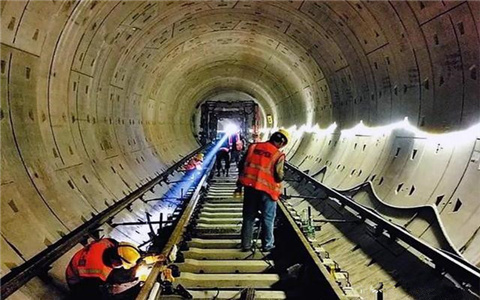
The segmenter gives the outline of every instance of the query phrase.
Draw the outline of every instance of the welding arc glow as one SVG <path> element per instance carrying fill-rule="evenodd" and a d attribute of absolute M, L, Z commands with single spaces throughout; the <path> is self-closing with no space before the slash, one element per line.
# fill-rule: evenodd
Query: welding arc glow
<path fill-rule="evenodd" d="M 147 278 L 151 271 L 151 267 L 150 267 L 146 265 L 141 265 L 137 268 L 135 276 L 141 281 L 146 281 Z"/>

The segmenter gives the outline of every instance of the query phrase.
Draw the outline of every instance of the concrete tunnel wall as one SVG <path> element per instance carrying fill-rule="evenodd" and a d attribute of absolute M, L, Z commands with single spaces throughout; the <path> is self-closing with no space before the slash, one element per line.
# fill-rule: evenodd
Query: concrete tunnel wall
<path fill-rule="evenodd" d="M 258 101 L 263 111 L 274 116 L 275 126 L 299 126 L 327 128 L 335 121 L 337 132 L 296 132 L 295 142 L 288 149 L 291 162 L 312 173 L 327 165 L 324 182 L 333 187 L 346 189 L 371 179 L 379 196 L 394 206 L 415 206 L 438 203 L 441 220 L 454 245 L 473 263 L 479 264 L 478 211 L 479 149 L 477 132 L 471 133 L 461 146 L 449 140 L 442 143 L 440 156 L 432 140 L 396 130 L 391 134 L 341 135 L 340 129 L 352 128 L 362 120 L 367 126 L 384 126 L 408 118 L 413 125 L 426 132 L 443 133 L 466 129 L 478 123 L 480 114 L 479 55 L 480 4 L 476 2 L 256 2 L 24 1 L 1 1 L 1 216 L 2 276 L 137 187 L 150 179 L 197 146 L 191 128 L 196 105 L 219 90 L 247 93 Z M 11 298 L 36 298 L 56 295 L 51 286 L 35 279 Z M 145 210 L 157 211 L 170 208 L 135 203 L 132 212 L 124 211 L 117 219 L 141 219 Z M 105 225 L 104 233 L 141 243 L 141 229 L 113 229 Z M 50 272 L 57 282 L 63 281 L 63 270 L 69 254 Z M 165 187 L 158 187 L 150 197 L 158 196 L 165 192 Z M 454 204 L 461 198 L 462 208 L 453 213 Z M 414 184 L 415 193 L 407 195 Z"/>

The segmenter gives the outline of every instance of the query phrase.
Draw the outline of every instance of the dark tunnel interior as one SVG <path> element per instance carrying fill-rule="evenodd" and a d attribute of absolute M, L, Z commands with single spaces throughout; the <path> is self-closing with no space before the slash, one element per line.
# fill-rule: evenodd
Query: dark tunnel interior
<path fill-rule="evenodd" d="M 252 105 L 256 110 L 257 121 L 249 120 L 247 132 L 254 122 L 264 140 L 274 128 L 288 128 L 293 138 L 285 150 L 289 162 L 310 174 L 321 174 L 323 183 L 338 190 L 348 190 L 370 180 L 380 202 L 364 193 L 355 194 L 354 199 L 386 215 L 394 210 L 395 220 L 405 223 L 412 233 L 433 246 L 447 248 L 476 266 L 480 266 L 480 78 L 480 1 L 181 1 L 1 1 L 1 276 L 6 274 L 162 172 L 202 144 L 202 104 Z M 50 283 L 35 278 L 12 295 L 9 299 L 41 299 L 60 298 L 65 293 L 64 268 L 71 255 L 82 246 L 78 244 L 52 266 Z M 149 210 L 171 213 L 173 208 L 165 204 L 149 205 L 135 201 L 133 207 L 117 215 L 115 220 L 138 220 Z M 104 224 L 103 234 L 140 244 L 144 241 L 145 228 L 113 228 Z M 158 186 L 148 194 L 152 198 L 166 192 L 166 186 Z M 411 208 L 433 207 L 430 213 L 411 213 Z"/>

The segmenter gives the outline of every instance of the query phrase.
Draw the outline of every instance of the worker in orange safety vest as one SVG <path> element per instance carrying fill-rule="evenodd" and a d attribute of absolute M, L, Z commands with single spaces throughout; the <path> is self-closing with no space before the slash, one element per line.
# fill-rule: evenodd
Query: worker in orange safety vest
<path fill-rule="evenodd" d="M 198 153 L 193 157 L 183 166 L 183 170 L 186 171 L 188 171 L 200 169 L 202 168 L 203 158 L 204 160 L 204 154 L 202 153 Z"/>
<path fill-rule="evenodd" d="M 162 259 L 162 256 L 150 256 L 143 259 L 138 248 L 133 244 L 125 242 L 119 242 L 113 239 L 108 238 L 104 238 L 97 241 L 94 241 L 78 251 L 72 258 L 66 270 L 66 278 L 73 299 L 129 299 L 136 296 L 140 289 L 140 281 L 136 273 L 137 269 L 141 264 L 143 260 L 150 264 Z"/>
<path fill-rule="evenodd" d="M 229 136 L 229 144 L 231 155 L 230 159 L 231 163 L 233 162 L 237 164 L 237 167 L 240 160 L 242 152 L 243 151 L 245 142 L 240 133 L 240 132 L 235 133 L 237 134 L 233 134 Z"/>
<path fill-rule="evenodd" d="M 253 227 L 258 211 L 261 211 L 262 241 L 263 251 L 271 251 L 274 247 L 274 237 L 273 233 L 276 210 L 276 203 L 281 193 L 281 181 L 283 181 L 285 156 L 279 149 L 285 146 L 288 142 L 290 137 L 288 132 L 283 128 L 272 134 L 268 142 L 253 143 L 249 146 L 247 153 L 242 159 L 239 164 L 239 183 L 245 187 L 242 217 L 243 219 L 241 235 L 241 245 L 243 251 L 248 251 L 252 248 Z"/>

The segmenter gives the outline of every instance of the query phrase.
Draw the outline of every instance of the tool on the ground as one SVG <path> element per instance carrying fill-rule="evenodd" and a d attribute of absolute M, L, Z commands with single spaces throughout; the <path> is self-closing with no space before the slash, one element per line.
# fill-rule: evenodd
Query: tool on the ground
<path fill-rule="evenodd" d="M 315 233 L 315 228 L 312 216 L 311 210 L 311 206 L 308 206 L 308 209 L 305 209 L 303 213 L 304 215 L 302 219 L 302 230 L 306 236 L 309 241 L 312 242 L 316 240 Z"/>

